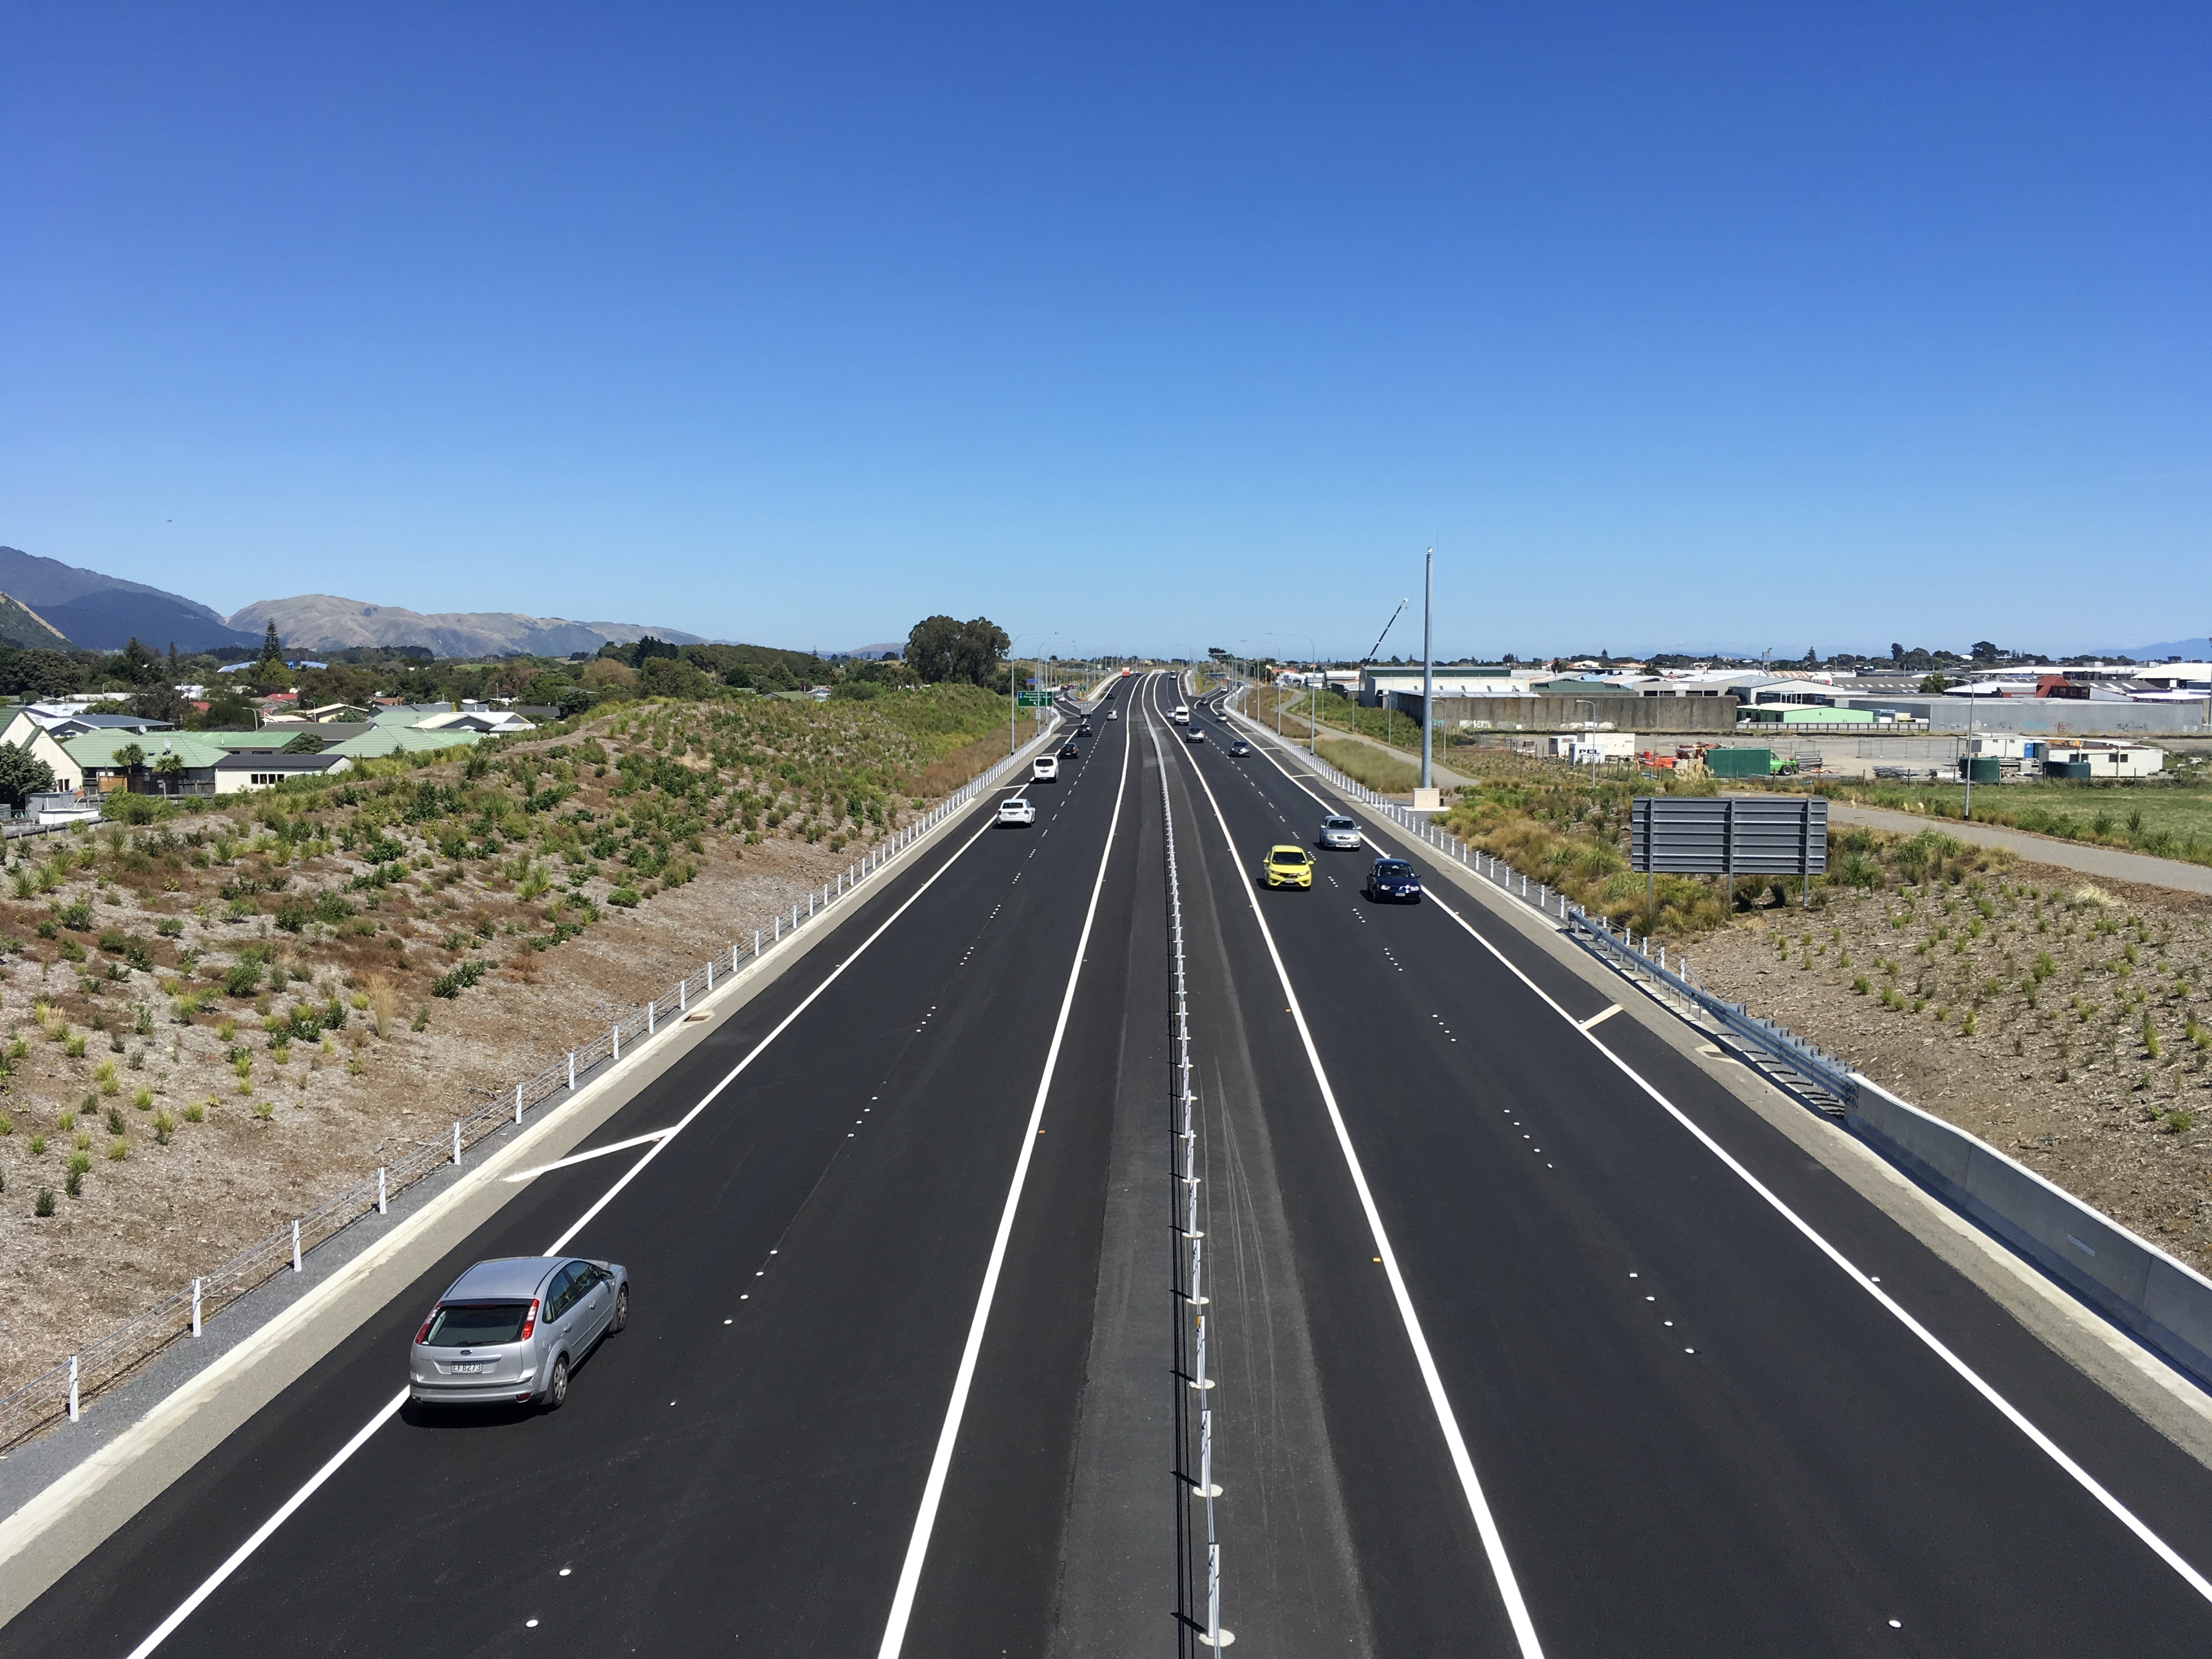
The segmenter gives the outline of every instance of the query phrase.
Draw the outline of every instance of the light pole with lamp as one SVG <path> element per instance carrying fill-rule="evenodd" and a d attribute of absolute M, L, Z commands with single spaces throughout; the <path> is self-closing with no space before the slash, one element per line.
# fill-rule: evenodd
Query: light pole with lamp
<path fill-rule="evenodd" d="M 1292 632 L 1286 635 L 1271 633 L 1268 636 L 1304 637 L 1308 640 L 1310 649 L 1309 690 L 1311 699 L 1309 720 L 1310 752 L 1317 757 L 1317 688 L 1313 682 L 1312 674 L 1317 671 L 1317 645 L 1313 635 Z M 1278 697 L 1279 735 L 1280 719 L 1280 701 Z"/>
<path fill-rule="evenodd" d="M 1425 558 L 1424 659 L 1424 700 L 1419 784 L 1424 792 L 1432 787 L 1431 764 L 1431 744 L 1433 727 L 1433 659 L 1432 643 L 1433 547 L 1427 550 Z"/>
<path fill-rule="evenodd" d="M 1009 645 L 1009 722 L 1010 757 L 1018 747 L 1016 732 L 1018 704 L 1018 659 L 1014 657 L 1012 647 L 1022 638 L 1053 638 L 1058 636 L 1056 631 L 1044 633 L 1040 636 L 1035 629 L 1015 636 Z"/>

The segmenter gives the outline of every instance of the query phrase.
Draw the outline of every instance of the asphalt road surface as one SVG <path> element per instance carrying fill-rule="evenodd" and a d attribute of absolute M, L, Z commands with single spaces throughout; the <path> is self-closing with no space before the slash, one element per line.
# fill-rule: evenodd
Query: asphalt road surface
<path fill-rule="evenodd" d="M 601 1146 L 685 1122 L 669 1140 L 552 1170 L 0 1632 L 4 1654 L 401 1654 L 1133 1655 L 1205 1653 L 1188 1352 L 1170 1056 L 1165 846 L 1172 827 L 1189 979 L 1224 1623 L 1254 1654 L 2056 1655 L 2212 1652 L 2212 1478 L 1634 1019 L 1607 1020 L 1599 994 L 1441 883 L 1420 905 L 1371 905 L 1359 893 L 1369 851 L 1323 854 L 1312 892 L 1255 891 L 1249 875 L 1272 842 L 1311 842 L 1328 793 L 1286 757 L 1228 755 L 1229 727 L 1201 713 L 1202 744 L 1161 719 L 1166 681 L 1127 679 L 1025 829 L 976 815 L 853 909 L 836 933 L 592 1137 Z M 581 1366 L 561 1412 L 395 1413 L 412 1328 L 462 1267 L 556 1245 L 629 1267 L 632 1320 Z M 369 1425 L 345 1463 L 203 1600 L 191 1600 L 246 1538 Z"/>

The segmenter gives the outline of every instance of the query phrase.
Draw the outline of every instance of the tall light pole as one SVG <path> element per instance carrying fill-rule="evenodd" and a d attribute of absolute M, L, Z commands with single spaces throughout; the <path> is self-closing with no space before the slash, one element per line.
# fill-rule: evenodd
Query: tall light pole
<path fill-rule="evenodd" d="M 1039 635 L 1036 629 L 1015 636 L 1009 647 L 1009 669 L 1010 688 L 1009 722 L 1010 757 L 1018 747 L 1016 732 L 1018 702 L 1018 663 L 1013 653 L 1012 647 L 1024 638 L 1050 638 L 1057 636 L 1056 632 L 1048 632 Z"/>
<path fill-rule="evenodd" d="M 1286 636 L 1294 638 L 1304 637 L 1308 640 L 1310 649 L 1309 690 L 1312 697 L 1309 719 L 1310 732 L 1310 752 L 1317 756 L 1317 688 L 1312 684 L 1312 673 L 1317 671 L 1317 646 L 1313 636 L 1292 632 Z M 1279 736 L 1280 726 L 1280 702 L 1278 698 Z M 1279 636 L 1271 632 L 1269 637 Z"/>
<path fill-rule="evenodd" d="M 1424 660 L 1424 702 L 1421 762 L 1419 778 L 1420 787 L 1425 790 L 1431 787 L 1431 738 L 1433 724 L 1432 604 L 1433 591 L 1433 547 L 1427 550 L 1425 563 Z"/>

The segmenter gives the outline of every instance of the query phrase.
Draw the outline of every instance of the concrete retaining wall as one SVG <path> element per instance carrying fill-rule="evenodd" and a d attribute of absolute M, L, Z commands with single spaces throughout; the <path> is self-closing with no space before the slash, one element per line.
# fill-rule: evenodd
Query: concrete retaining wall
<path fill-rule="evenodd" d="M 1904 1102 L 1863 1077 L 1856 1077 L 1858 1097 L 1846 1126 L 1929 1188 L 1966 1213 L 2201 1383 L 2212 1388 L 2212 1281 L 1981 1140 Z"/>
<path fill-rule="evenodd" d="M 1449 697 L 1439 696 L 1436 700 L 1436 718 L 1440 728 L 1456 729 L 1461 721 L 1478 722 L 1477 729 L 1537 732 L 1580 731 L 1594 716 L 1601 728 L 1637 732 L 1733 733 L 1737 730 L 1735 697 L 1613 696 L 1609 696 Z M 1398 709 L 1419 720 L 1421 697 L 1401 693 L 1394 698 Z"/>
<path fill-rule="evenodd" d="M 2031 698 L 1953 698 L 1930 696 L 1890 697 L 1847 693 L 1838 697 L 1844 706 L 1868 709 L 1891 709 L 1929 720 L 1930 731 L 1965 732 L 1969 730 L 2038 735 L 2176 736 L 2212 734 L 2212 701 L 2160 703 Z"/>

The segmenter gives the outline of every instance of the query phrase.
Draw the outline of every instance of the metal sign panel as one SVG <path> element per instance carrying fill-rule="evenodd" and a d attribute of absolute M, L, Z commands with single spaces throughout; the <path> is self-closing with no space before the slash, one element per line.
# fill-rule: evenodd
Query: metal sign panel
<path fill-rule="evenodd" d="M 1018 705 L 1022 708 L 1048 708 L 1054 704 L 1054 696 L 1049 691 L 1018 691 L 1017 695 Z"/>
<path fill-rule="evenodd" d="M 1825 873 L 1828 803 L 1824 797 L 1642 797 L 1632 802 L 1631 867 L 1637 872 L 1696 874 L 1751 873 L 1808 876 Z"/>

